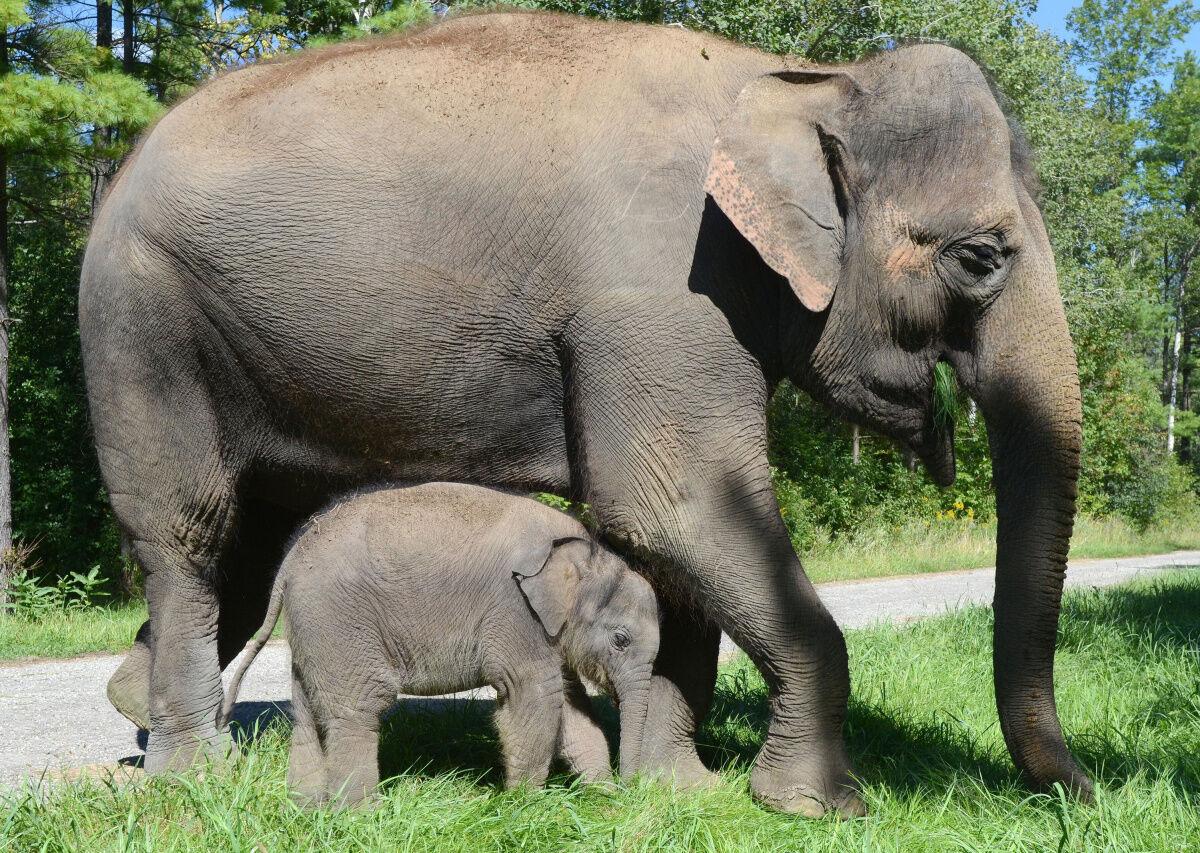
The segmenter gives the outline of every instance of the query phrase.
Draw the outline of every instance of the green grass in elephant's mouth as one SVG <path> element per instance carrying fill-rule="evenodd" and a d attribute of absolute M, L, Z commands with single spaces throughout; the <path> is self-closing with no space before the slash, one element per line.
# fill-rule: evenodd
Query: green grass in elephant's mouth
<path fill-rule="evenodd" d="M 1070 745 L 1099 783 L 1098 802 L 1091 808 L 1025 788 L 1003 749 L 991 691 L 990 612 L 980 608 L 899 628 L 885 627 L 848 633 L 853 691 L 846 731 L 872 813 L 867 820 L 813 822 L 764 812 L 747 796 L 748 766 L 765 733 L 765 686 L 743 658 L 723 667 L 712 714 L 700 737 L 706 760 L 722 769 L 722 787 L 684 795 L 645 781 L 626 786 L 571 787 L 561 778 L 546 791 L 496 789 L 497 746 L 483 706 L 460 708 L 445 715 L 408 714 L 390 719 L 380 751 L 385 770 L 403 773 L 385 784 L 378 808 L 370 812 L 300 812 L 288 801 L 284 784 L 288 733 L 286 722 L 273 725 L 228 772 L 157 778 L 122 787 L 93 782 L 65 785 L 44 796 L 21 794 L 9 797 L 0 818 L 0 845 L 9 850 L 188 850 L 603 849 L 638 850 L 1054 849 L 1175 850 L 1193 848 L 1200 835 L 1200 694 L 1200 570 L 1183 570 L 1151 584 L 1066 596 L 1057 670 L 1059 706 Z"/>

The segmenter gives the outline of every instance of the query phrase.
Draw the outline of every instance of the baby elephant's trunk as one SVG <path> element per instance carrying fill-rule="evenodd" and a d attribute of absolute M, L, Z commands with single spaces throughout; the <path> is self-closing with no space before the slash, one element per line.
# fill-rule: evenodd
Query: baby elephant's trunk
<path fill-rule="evenodd" d="M 216 722 L 218 730 L 224 729 L 230 721 L 242 681 L 247 671 L 271 636 L 278 621 L 282 608 L 283 594 L 285 583 L 283 570 L 280 570 L 274 581 L 266 614 L 264 621 L 254 636 L 246 643 L 241 654 L 241 660 L 234 673 Z"/>
<path fill-rule="evenodd" d="M 621 776 L 628 778 L 640 769 L 652 678 L 653 666 L 647 665 L 630 672 L 615 685 L 620 713 L 620 740 L 619 755 Z"/>

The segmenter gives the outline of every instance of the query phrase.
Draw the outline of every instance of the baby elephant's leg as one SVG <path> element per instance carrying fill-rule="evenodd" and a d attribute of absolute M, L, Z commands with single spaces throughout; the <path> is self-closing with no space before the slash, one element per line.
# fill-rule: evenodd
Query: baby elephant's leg
<path fill-rule="evenodd" d="M 288 772 L 288 784 L 295 798 L 305 805 L 315 805 L 324 801 L 327 796 L 325 759 L 314 717 L 300 679 L 293 672 L 292 685 L 292 705 L 294 722 Z"/>
<path fill-rule="evenodd" d="M 372 794 L 379 781 L 378 758 L 379 730 L 379 717 L 356 716 L 331 720 L 324 739 L 326 778 L 326 789 L 331 802 L 352 807 L 360 804 Z"/>
<path fill-rule="evenodd" d="M 514 787 L 524 782 L 538 787 L 545 783 L 558 744 L 562 713 L 563 689 L 561 670 L 556 665 L 520 674 L 508 680 L 498 699 L 495 719 L 505 759 L 507 787 Z"/>
<path fill-rule="evenodd" d="M 327 795 L 333 803 L 349 806 L 358 805 L 372 795 L 379 781 L 378 752 L 381 717 L 396 701 L 395 682 L 383 673 L 391 673 L 385 662 L 360 661 L 357 667 L 348 660 L 338 671 L 341 676 L 331 690 L 319 697 L 322 707 L 313 709 L 320 721 L 326 776 L 325 780 Z M 363 670 L 373 673 L 363 680 Z"/>
<path fill-rule="evenodd" d="M 574 675 L 564 674 L 564 697 L 560 736 L 559 753 L 570 772 L 579 775 L 586 783 L 612 778 L 608 742 L 594 714 L 590 700 L 582 683 Z"/>

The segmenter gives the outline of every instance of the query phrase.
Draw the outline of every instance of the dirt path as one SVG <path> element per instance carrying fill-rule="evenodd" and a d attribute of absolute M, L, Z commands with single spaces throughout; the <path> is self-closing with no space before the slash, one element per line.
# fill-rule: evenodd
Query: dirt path
<path fill-rule="evenodd" d="M 95 655 L 71 660 L 24 663 L 0 667 L 0 727 L 7 748 L 0 754 L 0 787 L 9 787 L 46 776 L 52 779 L 58 769 L 112 764 L 121 759 L 137 759 L 143 746 L 136 728 L 113 710 L 105 698 L 105 684 L 120 662 L 121 656 Z M 843 628 L 861 627 L 879 621 L 901 622 L 932 615 L 969 604 L 991 602 L 993 569 L 978 570 L 826 584 L 819 587 L 821 597 Z M 287 711 L 289 654 L 285 643 L 273 642 L 264 649 L 244 682 L 236 718 L 247 722 L 270 710 Z M 1104 587 L 1184 566 L 1200 565 L 1200 550 L 1164 555 L 1071 562 L 1067 576 L 1067 587 Z M 491 697 L 487 690 L 454 697 L 461 701 Z M 447 700 L 414 698 L 401 700 L 422 705 L 438 704 Z M 730 639 L 723 637 L 722 652 L 727 655 L 737 651 Z"/>

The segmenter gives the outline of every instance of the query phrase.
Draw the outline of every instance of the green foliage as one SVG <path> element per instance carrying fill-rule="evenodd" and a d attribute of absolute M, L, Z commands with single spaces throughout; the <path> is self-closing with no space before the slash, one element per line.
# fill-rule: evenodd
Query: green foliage
<path fill-rule="evenodd" d="M 1073 54 L 1083 68 L 1092 73 L 1099 106 L 1106 117 L 1118 127 L 1128 121 L 1132 109 L 1140 102 L 1144 103 L 1156 91 L 1154 77 L 1162 71 L 1173 47 L 1200 18 L 1200 13 L 1190 0 L 1084 0 L 1068 15 L 1068 24 L 1075 37 Z"/>
<path fill-rule="evenodd" d="M 949 395 L 944 416 L 956 418 L 957 480 L 950 490 L 938 490 L 921 470 L 911 470 L 909 460 L 887 440 L 865 433 L 860 436 L 860 460 L 854 464 L 851 428 L 830 420 L 828 413 L 786 382 L 774 395 L 769 413 L 771 457 L 777 497 L 791 537 L 798 550 L 805 553 L 829 541 L 896 529 L 911 523 L 931 524 L 939 520 L 966 523 L 989 519 L 994 513 L 990 461 L 982 419 L 972 424 L 963 414 L 962 397 L 943 380 L 944 393 Z"/>
<path fill-rule="evenodd" d="M 399 2 L 389 7 L 386 6 L 368 17 L 355 17 L 349 4 L 346 4 L 345 14 L 340 19 L 345 21 L 336 32 L 330 34 L 310 37 L 307 43 L 311 46 L 318 46 L 329 43 L 400 31 L 416 24 L 427 22 L 433 17 L 429 4 L 423 0 L 409 0 L 409 2 Z M 331 26 L 334 19 L 332 18 L 325 26 Z"/>
<path fill-rule="evenodd" d="M 12 330 L 10 386 L 14 532 L 18 541 L 37 542 L 41 562 L 50 576 L 99 563 L 112 578 L 118 578 L 118 534 L 110 516 L 91 441 L 81 367 L 75 309 L 79 267 L 84 241 L 84 228 L 52 219 L 14 227 L 11 247 L 12 277 L 11 306 L 19 321 Z"/>
<path fill-rule="evenodd" d="M 7 612 L 13 616 L 29 620 L 42 620 L 64 612 L 89 609 L 98 606 L 108 595 L 104 588 L 107 580 L 101 575 L 99 566 L 93 566 L 87 573 L 71 572 L 57 579 L 52 586 L 44 585 L 27 570 L 18 570 L 11 576 L 8 588 L 8 602 L 4 605 Z"/>
<path fill-rule="evenodd" d="M 29 25 L 10 34 L 13 71 L 0 77 L 0 145 L 16 152 L 30 152 L 44 158 L 52 158 L 61 166 L 89 144 L 79 133 L 81 127 L 124 124 L 131 127 L 142 127 L 156 115 L 158 107 L 147 95 L 143 86 L 124 75 L 106 70 L 106 57 L 91 46 L 84 32 L 31 20 Z"/>

